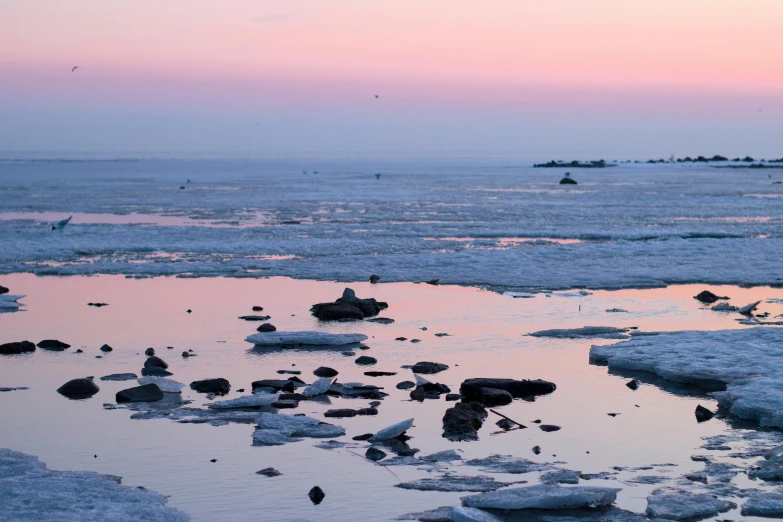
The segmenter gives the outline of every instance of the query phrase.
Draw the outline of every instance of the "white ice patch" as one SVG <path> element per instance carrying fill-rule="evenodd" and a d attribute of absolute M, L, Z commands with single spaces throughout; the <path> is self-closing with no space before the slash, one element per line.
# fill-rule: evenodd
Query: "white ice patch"
<path fill-rule="evenodd" d="M 300 416 L 266 413 L 262 413 L 255 419 L 258 427 L 253 434 L 254 443 L 261 445 L 281 445 L 300 440 L 305 437 L 316 438 L 330 438 L 344 436 L 346 431 L 342 427 L 321 422 L 317 419 L 305 416 Z"/>
<path fill-rule="evenodd" d="M 326 332 L 316 331 L 300 331 L 298 332 L 265 332 L 254 334 L 246 338 L 246 341 L 255 345 L 260 346 L 301 345 L 312 345 L 316 346 L 335 345 L 343 345 L 362 342 L 367 339 L 367 336 L 362 334 L 334 334 Z"/>
<path fill-rule="evenodd" d="M 17 301 L 25 297 L 24 295 L 0 294 L 0 313 L 7 312 L 17 311 L 20 305 Z"/>
<path fill-rule="evenodd" d="M 450 509 L 449 516 L 452 522 L 503 522 L 503 520 L 490 513 L 474 508 L 459 506 L 455 506 Z"/>
<path fill-rule="evenodd" d="M 413 427 L 414 418 L 411 418 L 389 426 L 379 431 L 368 440 L 372 441 L 380 441 L 393 439 L 404 433 L 409 429 Z"/>
<path fill-rule="evenodd" d="M 272 394 L 260 393 L 247 396 L 243 396 L 228 400 L 220 401 L 216 401 L 208 405 L 209 408 L 214 409 L 256 408 L 257 407 L 268 406 L 277 401 L 279 396 L 278 394 Z"/>
<path fill-rule="evenodd" d="M 155 384 L 164 392 L 169 393 L 180 393 L 185 387 L 185 385 L 179 382 L 163 377 L 149 376 L 145 376 L 137 379 L 138 385 Z"/>
<path fill-rule="evenodd" d="M 462 498 L 463 505 L 470 507 L 486 509 L 516 510 L 529 509 L 543 509 L 552 510 L 593 508 L 611 506 L 620 489 L 612 488 L 579 486 L 575 487 L 563 487 L 552 485 L 536 485 L 486 493 Z"/>
<path fill-rule="evenodd" d="M 34 456 L 6 449 L 0 449 L 0 520 L 17 521 L 58 522 L 65 520 L 103 520 L 115 522 L 135 522 L 141 520 L 152 522 L 186 522 L 191 518 L 181 511 L 165 506 L 166 497 L 152 491 L 120 485 L 118 481 L 93 472 L 51 470 Z"/>
<path fill-rule="evenodd" d="M 317 380 L 302 391 L 302 395 L 306 397 L 314 397 L 326 393 L 335 379 L 331 378 L 324 377 Z"/>
<path fill-rule="evenodd" d="M 626 342 L 605 346 L 592 346 L 590 353 L 591 362 L 605 364 L 614 369 L 645 371 L 659 375 L 668 380 L 692 385 L 713 386 L 717 383 L 726 383 L 726 390 L 712 393 L 720 405 L 740 418 L 756 421 L 763 426 L 783 428 L 783 375 L 779 370 L 781 359 L 780 345 L 783 340 L 783 331 L 775 328 L 758 327 L 740 330 L 671 332 L 649 337 L 635 337 Z"/>
<path fill-rule="evenodd" d="M 719 513 L 737 507 L 734 503 L 720 500 L 711 495 L 705 494 L 695 494 L 682 491 L 660 489 L 654 491 L 647 499 L 648 503 L 647 514 L 650 518 L 658 519 L 677 520 L 713 516 Z"/>

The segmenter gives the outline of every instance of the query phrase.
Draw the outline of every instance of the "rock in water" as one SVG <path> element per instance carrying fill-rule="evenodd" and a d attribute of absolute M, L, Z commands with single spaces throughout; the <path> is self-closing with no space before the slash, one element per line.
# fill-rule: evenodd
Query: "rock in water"
<path fill-rule="evenodd" d="M 62 351 L 72 346 L 66 343 L 56 340 L 41 340 L 37 345 L 37 347 L 44 349 L 55 351 Z"/>
<path fill-rule="evenodd" d="M 533 509 L 550 510 L 583 509 L 587 508 L 608 507 L 612 505 L 620 489 L 612 488 L 578 486 L 574 487 L 563 487 L 555 485 L 537 485 L 535 486 L 515 488 L 463 497 L 462 502 L 465 506 L 484 509 L 513 510 Z"/>
<path fill-rule="evenodd" d="M 365 457 L 368 459 L 376 462 L 386 457 L 387 455 L 385 452 L 377 448 L 371 446 L 371 447 L 366 450 Z"/>
<path fill-rule="evenodd" d="M 274 332 L 277 330 L 275 326 L 269 323 L 265 323 L 260 325 L 257 329 L 258 332 Z"/>
<path fill-rule="evenodd" d="M 337 299 L 334 303 L 322 303 L 316 304 L 311 307 L 311 314 L 321 320 L 359 320 L 377 315 L 380 311 L 388 307 L 387 303 L 379 302 L 372 298 L 363 299 L 357 298 L 354 291 L 350 288 L 346 288 L 343 293 L 342 297 Z"/>
<path fill-rule="evenodd" d="M 337 371 L 329 367 L 324 367 L 322 366 L 313 371 L 313 374 L 318 377 L 326 378 L 330 377 L 334 377 L 338 375 Z"/>
<path fill-rule="evenodd" d="M 74 399 L 76 400 L 89 398 L 96 394 L 99 390 L 92 378 L 78 378 L 67 382 L 58 389 L 57 392 L 70 399 Z"/>
<path fill-rule="evenodd" d="M 559 182 L 559 184 L 566 185 L 568 184 L 573 185 L 577 185 L 578 183 L 573 179 L 569 177 L 563 177 Z"/>
<path fill-rule="evenodd" d="M 168 364 L 164 361 L 158 357 L 154 355 L 152 355 L 145 361 L 144 366 L 146 368 L 156 367 L 157 368 L 168 369 Z"/>
<path fill-rule="evenodd" d="M 212 379 L 207 379 L 196 381 L 194 381 L 190 384 L 190 388 L 200 393 L 210 393 L 218 395 L 224 395 L 230 392 L 231 386 L 228 380 L 221 378 L 216 378 Z"/>
<path fill-rule="evenodd" d="M 149 367 L 142 368 L 141 372 L 142 376 L 155 376 L 162 377 L 174 375 L 172 373 L 163 368 L 153 366 Z"/>
<path fill-rule="evenodd" d="M 542 380 L 525 380 L 482 378 L 465 379 L 460 388 L 460 392 L 468 401 L 481 401 L 483 394 L 482 388 L 489 388 L 506 391 L 514 398 L 523 398 L 552 393 L 556 388 L 556 384 Z"/>
<path fill-rule="evenodd" d="M 489 407 L 500 406 L 509 404 L 513 401 L 513 397 L 508 391 L 491 388 L 481 388 L 482 395 L 480 402 L 485 406 Z"/>
<path fill-rule="evenodd" d="M 372 284 L 376 284 L 380 279 L 381 278 L 377 275 L 374 274 L 369 277 L 369 280 Z"/>
<path fill-rule="evenodd" d="M 458 403 L 453 407 L 446 411 L 443 418 L 443 437 L 453 441 L 468 440 L 477 440 L 478 436 L 478 432 L 487 416 L 487 412 L 482 405 L 476 402 Z"/>
<path fill-rule="evenodd" d="M 415 387 L 416 385 L 414 382 L 410 381 L 403 381 L 399 383 L 396 386 L 397 389 L 405 390 L 410 389 Z"/>
<path fill-rule="evenodd" d="M 0 294 L 5 294 L 9 293 L 9 288 L 2 286 L 0 286 Z"/>
<path fill-rule="evenodd" d="M 246 338 L 247 342 L 260 346 L 284 346 L 293 345 L 332 346 L 343 345 L 362 342 L 367 339 L 367 336 L 362 334 L 332 334 L 327 332 L 313 331 L 285 332 L 276 332 L 263 332 L 252 335 Z"/>
<path fill-rule="evenodd" d="M 110 352 L 114 349 L 107 344 L 104 344 L 104 345 L 100 347 L 100 351 L 105 352 Z"/>
<path fill-rule="evenodd" d="M 634 391 L 638 389 L 639 385 L 639 382 L 635 379 L 632 380 L 626 383 L 626 385 L 629 389 L 634 390 Z"/>
<path fill-rule="evenodd" d="M 100 380 L 105 381 L 119 381 L 136 380 L 138 376 L 134 373 L 119 373 L 117 374 L 112 374 L 101 377 Z"/>
<path fill-rule="evenodd" d="M 319 486 L 315 486 L 309 491 L 308 495 L 313 504 L 317 505 L 321 503 L 325 497 L 325 493 L 323 491 Z"/>
<path fill-rule="evenodd" d="M 371 442 L 378 441 L 388 440 L 396 438 L 405 433 L 408 429 L 412 428 L 414 419 L 412 418 L 389 426 L 377 432 L 370 440 Z"/>
<path fill-rule="evenodd" d="M 256 474 L 263 475 L 269 477 L 274 477 L 282 475 L 282 473 L 275 469 L 270 467 L 271 468 L 267 468 L 257 471 Z"/>
<path fill-rule="evenodd" d="M 705 304 L 711 304 L 719 300 L 729 299 L 729 297 L 721 297 L 709 291 L 705 290 L 694 296 L 694 300 L 695 299 Z"/>
<path fill-rule="evenodd" d="M 425 374 L 435 374 L 446 370 L 450 367 L 444 364 L 433 362 L 423 361 L 425 362 L 419 362 L 415 364 L 411 367 L 412 373 Z"/>
<path fill-rule="evenodd" d="M 155 355 L 155 351 L 154 348 L 150 347 L 151 348 L 147 348 L 144 353 L 145 353 L 146 356 L 153 356 Z"/>
<path fill-rule="evenodd" d="M 0 354 L 7 355 L 12 355 L 31 352 L 34 352 L 36 348 L 35 344 L 29 341 L 23 341 L 19 342 L 13 342 L 2 344 L 0 344 Z"/>
<path fill-rule="evenodd" d="M 163 393 L 157 385 L 153 384 L 148 384 L 144 385 L 122 390 L 116 394 L 116 403 L 137 402 L 155 402 L 160 400 L 164 397 Z"/>
<path fill-rule="evenodd" d="M 259 306 L 253 306 L 252 309 L 252 311 L 259 312 L 259 311 L 263 311 L 263 307 Z"/>
<path fill-rule="evenodd" d="M 695 412 L 696 419 L 699 423 L 707 421 L 714 417 L 714 413 L 700 405 L 697 405 Z"/>
<path fill-rule="evenodd" d="M 358 365 L 372 365 L 377 363 L 377 359 L 367 356 L 361 356 L 354 361 Z"/>

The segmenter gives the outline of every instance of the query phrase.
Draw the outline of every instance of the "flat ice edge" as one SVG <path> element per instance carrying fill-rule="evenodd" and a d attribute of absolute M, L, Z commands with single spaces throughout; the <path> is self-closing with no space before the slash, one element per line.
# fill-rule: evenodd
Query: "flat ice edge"
<path fill-rule="evenodd" d="M 8 449 L 0 449 L 0 520 L 10 522 L 34 520 L 38 522 L 58 522 L 64 520 L 84 520 L 114 522 L 134 522 L 141 520 L 152 522 L 183 522 L 191 520 L 188 515 L 176 509 L 165 506 L 166 497 L 158 493 L 144 489 L 120 485 L 118 481 L 95 472 L 50 470 L 37 457 Z"/>
<path fill-rule="evenodd" d="M 334 334 L 326 332 L 314 331 L 296 331 L 294 332 L 263 332 L 248 336 L 245 340 L 257 346 L 301 345 L 313 345 L 317 346 L 334 345 L 343 345 L 361 342 L 367 339 L 367 336 L 362 334 Z"/>
<path fill-rule="evenodd" d="M 597 364 L 606 364 L 611 369 L 644 371 L 658 375 L 671 381 L 698 386 L 703 383 L 725 383 L 726 390 L 710 393 L 717 399 L 720 406 L 739 418 L 756 422 L 763 427 L 783 428 L 783 374 L 780 370 L 783 356 L 783 330 L 765 327 L 736 330 L 667 332 L 656 336 L 635 337 L 628 341 L 606 346 L 593 346 L 590 351 L 590 362 Z"/>

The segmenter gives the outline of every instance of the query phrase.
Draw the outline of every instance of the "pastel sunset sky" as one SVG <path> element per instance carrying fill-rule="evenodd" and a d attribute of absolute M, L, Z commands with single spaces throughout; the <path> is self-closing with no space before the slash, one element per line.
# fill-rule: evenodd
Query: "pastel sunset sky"
<path fill-rule="evenodd" d="M 487 0 L 285 0 L 0 0 L 0 150 L 6 155 L 42 152 L 64 153 L 269 155 L 291 153 L 438 154 L 509 154 L 548 157 L 653 157 L 692 154 L 783 156 L 783 3 L 779 0 Z"/>

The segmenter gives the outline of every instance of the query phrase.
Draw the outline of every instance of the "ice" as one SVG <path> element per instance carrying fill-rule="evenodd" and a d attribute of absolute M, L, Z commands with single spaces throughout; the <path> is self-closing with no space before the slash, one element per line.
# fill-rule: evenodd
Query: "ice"
<path fill-rule="evenodd" d="M 298 332 L 265 332 L 254 334 L 246 338 L 246 341 L 255 345 L 260 346 L 299 345 L 312 345 L 316 346 L 335 345 L 343 345 L 362 342 L 367 339 L 367 336 L 362 334 L 334 334 L 326 332 L 316 331 L 300 331 Z"/>
<path fill-rule="evenodd" d="M 446 450 L 428 455 L 420 457 L 422 461 L 431 462 L 449 462 L 457 460 L 462 460 L 462 458 L 456 450 L 450 449 L 452 450 Z"/>
<path fill-rule="evenodd" d="M 523 292 L 517 292 L 507 291 L 503 293 L 503 295 L 515 298 L 533 298 L 537 297 L 542 294 Z"/>
<path fill-rule="evenodd" d="M 578 484 L 581 473 L 580 471 L 564 470 L 556 470 L 544 474 L 540 477 L 540 481 L 545 484 L 555 484 L 559 483 L 570 484 Z"/>
<path fill-rule="evenodd" d="M 396 484 L 395 486 L 402 489 L 425 491 L 458 492 L 484 492 L 493 491 L 512 484 L 498 481 L 491 477 L 483 476 L 467 476 L 446 475 L 436 478 L 426 478 L 413 481 Z"/>
<path fill-rule="evenodd" d="M 750 494 L 746 503 L 742 506 L 741 513 L 744 516 L 775 517 L 783 517 L 783 488 L 780 488 L 773 492 L 756 492 Z"/>
<path fill-rule="evenodd" d="M 449 512 L 450 520 L 454 522 L 503 522 L 501 519 L 485 511 L 473 508 L 461 506 L 453 506 Z"/>
<path fill-rule="evenodd" d="M 673 520 L 681 520 L 699 517 L 713 516 L 736 507 L 735 503 L 720 500 L 711 495 L 705 494 L 696 494 L 683 491 L 664 489 L 657 489 L 647 498 L 648 504 L 646 513 L 649 517 L 654 518 Z"/>
<path fill-rule="evenodd" d="M 0 313 L 17 311 L 20 305 L 17 301 L 25 297 L 24 295 L 0 294 Z"/>
<path fill-rule="evenodd" d="M 185 387 L 185 385 L 176 381 L 162 377 L 146 376 L 137 379 L 138 385 L 155 384 L 164 392 L 169 393 L 180 393 Z"/>
<path fill-rule="evenodd" d="M 46 465 L 33 456 L 7 449 L 0 449 L 0 519 L 9 522 L 23 521 L 58 522 L 65 520 L 108 520 L 120 522 L 135 522 L 139 520 L 154 522 L 184 522 L 190 520 L 189 516 L 178 510 L 165 506 L 166 497 L 148 490 L 120 485 L 118 481 L 93 472 L 75 471 L 56 471 L 48 469 Z"/>
<path fill-rule="evenodd" d="M 345 435 L 345 431 L 342 427 L 320 422 L 319 420 L 311 417 L 268 413 L 263 412 L 255 418 L 258 427 L 253 434 L 254 443 L 262 445 L 281 445 L 298 441 L 305 437 L 314 438 L 331 438 Z"/>
<path fill-rule="evenodd" d="M 473 459 L 466 462 L 466 465 L 479 467 L 483 471 L 497 473 L 522 474 L 536 471 L 542 471 L 552 469 L 551 465 L 537 463 L 523 458 L 506 455 L 492 455 L 492 456 L 480 459 Z"/>
<path fill-rule="evenodd" d="M 629 339 L 628 329 L 612 327 L 594 326 L 586 326 L 581 328 L 567 329 L 557 329 L 543 330 L 531 333 L 529 335 L 537 337 L 566 338 L 593 338 L 616 339 Z"/>
<path fill-rule="evenodd" d="M 259 414 L 256 418 L 256 423 L 260 429 L 266 429 L 277 430 L 292 434 L 298 429 L 308 426 L 318 425 L 320 421 L 312 417 L 291 415 L 267 413 L 266 412 Z"/>
<path fill-rule="evenodd" d="M 328 391 L 334 380 L 333 378 L 328 378 L 324 377 L 317 380 L 312 384 L 304 389 L 301 394 L 307 397 L 313 397 L 324 394 Z"/>
<path fill-rule="evenodd" d="M 385 159 L 383 187 L 369 174 L 377 169 L 377 159 L 317 159 L 329 182 L 315 183 L 300 174 L 312 160 L 292 158 L 237 161 L 142 160 L 137 162 L 26 162 L 4 163 L 0 188 L 0 244 L 14 247 L 0 249 L 0 273 L 23 271 L 65 275 L 111 273 L 138 276 L 165 275 L 257 277 L 261 275 L 361 282 L 375 272 L 386 282 L 419 280 L 424 273 L 444 284 L 491 284 L 508 290 L 647 287 L 686 282 L 771 284 L 779 282 L 778 260 L 783 252 L 783 238 L 779 233 L 779 187 L 754 173 L 696 165 L 622 165 L 603 171 L 590 172 L 590 183 L 566 190 L 557 185 L 557 172 L 530 168 L 531 161 L 502 159 Z M 42 211 L 76 216 L 62 234 L 17 213 Z M 550 241 L 519 243 L 504 241 L 519 236 L 579 240 L 566 244 Z M 200 180 L 185 191 L 198 197 L 185 197 L 178 189 L 185 171 Z M 145 218 L 130 223 L 129 214 Z M 84 197 L 84 186 L 90 187 L 90 197 Z"/>
<path fill-rule="evenodd" d="M 603 507 L 612 505 L 620 489 L 614 488 L 592 487 L 585 486 L 567 487 L 552 485 L 537 485 L 533 486 L 514 488 L 471 496 L 461 498 L 464 506 L 477 508 L 511 510 L 534 509 L 560 510 Z"/>
<path fill-rule="evenodd" d="M 739 330 L 707 331 L 686 331 L 667 333 L 649 337 L 635 337 L 626 342 L 604 346 L 592 346 L 590 353 L 591 362 L 607 365 L 612 369 L 637 370 L 650 372 L 672 381 L 705 387 L 709 389 L 720 389 L 725 384 L 725 391 L 711 392 L 721 406 L 740 418 L 758 422 L 762 426 L 783 428 L 783 375 L 779 372 L 781 331 L 773 328 L 758 327 Z"/>
<path fill-rule="evenodd" d="M 450 514 L 452 508 L 448 506 L 444 506 L 436 509 L 420 512 L 407 513 L 396 518 L 393 520 L 415 520 L 421 522 L 452 522 L 452 518 Z"/>
<path fill-rule="evenodd" d="M 768 459 L 757 462 L 756 467 L 749 472 L 749 476 L 753 478 L 759 478 L 766 481 L 779 481 L 783 480 L 783 456 L 775 456 Z"/>
<path fill-rule="evenodd" d="M 261 393 L 248 396 L 243 396 L 228 400 L 220 401 L 216 401 L 208 405 L 209 408 L 216 409 L 252 408 L 266 406 L 270 405 L 278 400 L 278 394 L 268 394 Z"/>
<path fill-rule="evenodd" d="M 372 438 L 368 439 L 372 442 L 393 439 L 404 433 L 409 429 L 413 427 L 414 418 L 411 418 L 389 426 L 375 433 Z"/>

